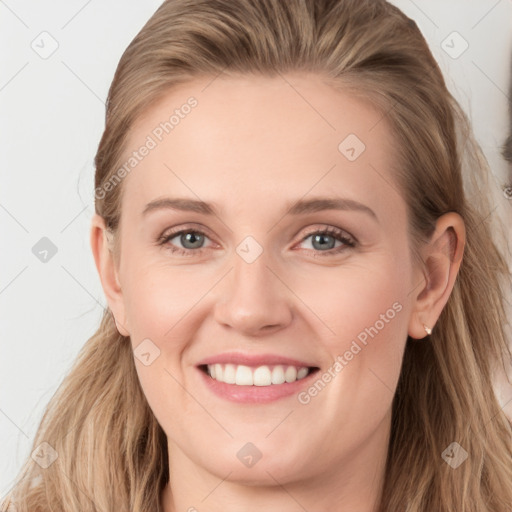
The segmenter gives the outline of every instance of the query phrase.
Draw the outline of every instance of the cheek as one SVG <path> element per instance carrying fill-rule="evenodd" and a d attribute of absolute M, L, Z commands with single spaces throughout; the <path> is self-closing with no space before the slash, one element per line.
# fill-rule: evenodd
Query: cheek
<path fill-rule="evenodd" d="M 325 271 L 309 281 L 309 288 L 298 292 L 310 304 L 325 327 L 322 332 L 326 333 L 324 340 L 334 349 L 338 346 L 343 347 L 344 342 L 357 338 L 364 344 L 365 336 L 369 338 L 368 330 L 376 336 L 375 329 L 382 334 L 388 331 L 391 324 L 403 323 L 406 316 L 404 312 L 410 289 L 407 280 L 407 263 L 399 267 L 392 261 L 381 259 L 373 264 L 357 267 L 353 265 Z"/>
<path fill-rule="evenodd" d="M 149 405 L 161 425 L 165 426 L 165 430 L 168 435 L 174 436 L 181 426 L 175 422 L 176 413 L 185 413 L 196 404 L 183 395 L 183 386 L 188 387 L 184 354 L 194 336 L 198 323 L 197 312 L 201 310 L 200 300 L 213 285 L 215 281 L 200 272 L 199 268 L 171 267 L 160 262 L 146 262 L 139 265 L 133 264 L 128 273 L 130 277 L 125 290 L 126 297 L 125 301 L 135 358 L 135 363 L 140 383 Z M 143 357 L 138 357 L 142 354 L 149 354 L 145 362 Z"/>
<path fill-rule="evenodd" d="M 332 272 L 329 281 L 316 281 L 320 286 L 309 292 L 305 301 L 315 307 L 314 311 L 323 322 L 321 343 L 333 362 L 338 361 L 336 368 L 331 367 L 336 377 L 332 390 L 345 396 L 344 402 L 347 406 L 347 414 L 361 407 L 368 410 L 374 408 L 375 412 L 386 408 L 391 397 L 390 390 L 394 390 L 399 377 L 404 346 L 407 338 L 410 287 L 408 281 L 407 261 L 398 262 L 391 258 L 362 268 L 348 267 L 337 272 Z"/>
<path fill-rule="evenodd" d="M 130 271 L 129 283 L 125 291 L 125 304 L 132 332 L 139 336 L 148 337 L 153 337 L 157 340 L 165 338 L 169 343 L 179 343 L 180 337 L 177 336 L 187 315 L 201 300 L 204 295 L 213 284 L 212 275 L 207 275 L 197 266 L 176 266 L 172 267 L 161 262 L 147 262 Z"/>

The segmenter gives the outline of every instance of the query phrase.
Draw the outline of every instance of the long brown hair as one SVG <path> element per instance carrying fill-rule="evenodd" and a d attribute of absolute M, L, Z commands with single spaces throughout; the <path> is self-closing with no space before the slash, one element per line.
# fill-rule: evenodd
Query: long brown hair
<path fill-rule="evenodd" d="M 408 209 L 410 244 L 415 254 L 432 233 L 437 218 L 450 210 L 461 215 L 466 225 L 466 248 L 455 286 L 429 340 L 422 343 L 407 340 L 402 370 L 393 404 L 392 427 L 381 507 L 382 512 L 509 512 L 512 508 L 512 429 L 495 396 L 492 377 L 510 358 L 505 332 L 504 284 L 511 276 L 501 249 L 492 234 L 495 230 L 488 190 L 489 168 L 463 110 L 447 89 L 441 72 L 416 24 L 396 7 L 382 0 L 166 0 L 125 50 L 109 90 L 105 129 L 95 158 L 96 170 L 96 210 L 115 234 L 119 223 L 122 185 L 104 187 L 120 167 L 129 129 L 148 108 L 176 85 L 200 76 L 253 73 L 275 76 L 293 71 L 321 73 L 332 85 L 353 92 L 379 108 L 392 131 L 396 145 L 396 177 Z M 20 512 L 161 511 L 160 495 L 168 479 L 167 439 L 147 403 L 137 378 L 130 341 L 117 332 L 111 313 L 107 309 L 97 332 L 85 343 L 79 357 L 48 406 L 34 441 L 33 449 L 46 441 L 59 457 L 45 469 L 29 458 L 10 496 Z M 454 470 L 441 455 L 455 441 L 469 454 L 467 460 Z"/>

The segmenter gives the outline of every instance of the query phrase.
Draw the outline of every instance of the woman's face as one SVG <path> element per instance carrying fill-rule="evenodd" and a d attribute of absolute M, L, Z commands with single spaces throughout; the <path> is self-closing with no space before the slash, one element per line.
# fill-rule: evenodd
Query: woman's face
<path fill-rule="evenodd" d="M 228 480 L 279 483 L 341 472 L 357 459 L 371 465 L 386 447 L 392 404 L 409 327 L 417 275 L 411 261 L 407 233 L 406 205 L 391 174 L 393 159 L 391 134 L 384 117 L 370 106 L 326 85 L 319 76 L 288 75 L 276 78 L 250 77 L 196 80 L 171 91 L 136 123 L 130 134 L 125 167 L 120 228 L 121 256 L 118 270 L 119 294 L 108 297 L 111 309 L 131 339 L 140 382 L 152 410 L 167 435 L 172 456 Z M 213 372 L 223 383 L 205 374 L 204 362 L 216 362 Z M 301 367 L 315 367 L 306 376 Z"/>

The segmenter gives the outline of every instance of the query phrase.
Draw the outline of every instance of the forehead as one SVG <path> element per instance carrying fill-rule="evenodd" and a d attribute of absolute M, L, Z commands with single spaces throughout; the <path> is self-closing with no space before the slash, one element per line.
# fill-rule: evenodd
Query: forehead
<path fill-rule="evenodd" d="M 328 85 L 320 76 L 297 74 L 271 77 L 253 76 L 206 78 L 182 84 L 169 92 L 143 114 L 131 129 L 124 158 L 126 163 L 133 151 L 149 147 L 130 170 L 124 181 L 123 201 L 140 210 L 150 200 L 169 194 L 236 204 L 240 208 L 249 197 L 275 204 L 312 193 L 319 194 L 327 192 L 360 200 L 365 198 L 383 208 L 396 202 L 398 189 L 393 183 L 391 171 L 394 156 L 390 131 L 383 114 L 369 103 Z"/>

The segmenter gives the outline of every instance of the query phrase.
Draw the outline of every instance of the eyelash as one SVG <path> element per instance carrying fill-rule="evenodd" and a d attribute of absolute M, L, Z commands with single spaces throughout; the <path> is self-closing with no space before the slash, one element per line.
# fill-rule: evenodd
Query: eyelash
<path fill-rule="evenodd" d="M 353 238 L 346 236 L 344 231 L 333 227 L 328 227 L 323 229 L 318 229 L 307 234 L 301 241 L 302 243 L 311 236 L 314 235 L 330 235 L 345 244 L 337 248 L 330 249 L 327 251 L 320 251 L 312 249 L 314 253 L 314 257 L 334 256 L 350 248 L 355 248 L 358 242 Z M 190 228 L 183 228 L 183 229 L 160 236 L 157 240 L 157 244 L 160 246 L 164 246 L 172 239 L 179 235 L 186 233 L 192 233 L 207 236 L 206 233 L 196 229 Z M 190 249 L 183 249 L 169 245 L 165 248 L 171 251 L 171 253 L 186 256 L 191 256 L 194 254 L 200 254 L 208 248 Z"/>

